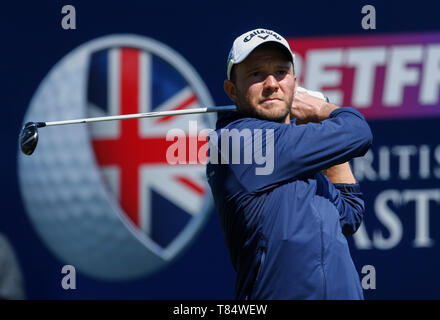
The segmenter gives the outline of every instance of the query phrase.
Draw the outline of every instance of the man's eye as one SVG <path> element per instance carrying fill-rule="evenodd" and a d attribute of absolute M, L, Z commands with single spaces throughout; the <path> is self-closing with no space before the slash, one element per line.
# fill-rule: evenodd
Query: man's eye
<path fill-rule="evenodd" d="M 283 70 L 280 70 L 276 73 L 279 73 L 277 74 L 282 76 L 287 74 L 287 71 Z"/>
<path fill-rule="evenodd" d="M 257 71 L 254 72 L 253 73 L 252 71 L 251 76 L 256 77 L 260 76 L 261 74 L 261 72 Z"/>

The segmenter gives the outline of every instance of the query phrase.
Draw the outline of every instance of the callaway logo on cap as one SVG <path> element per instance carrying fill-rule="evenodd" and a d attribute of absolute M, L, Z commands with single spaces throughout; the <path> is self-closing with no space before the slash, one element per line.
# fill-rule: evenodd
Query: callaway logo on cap
<path fill-rule="evenodd" d="M 241 63 L 253 50 L 259 46 L 264 43 L 271 42 L 275 42 L 280 44 L 286 48 L 290 53 L 292 57 L 292 61 L 294 64 L 294 59 L 295 57 L 291 50 L 289 45 L 285 38 L 273 31 L 259 28 L 245 33 L 241 35 L 234 40 L 233 45 L 229 53 L 227 64 L 227 79 L 230 80 L 230 75 L 232 67 L 235 64 Z"/>

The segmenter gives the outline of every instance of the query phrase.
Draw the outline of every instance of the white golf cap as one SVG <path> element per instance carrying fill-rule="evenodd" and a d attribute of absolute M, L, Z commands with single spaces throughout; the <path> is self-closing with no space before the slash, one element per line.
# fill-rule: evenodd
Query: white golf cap
<path fill-rule="evenodd" d="M 255 49 L 259 46 L 265 43 L 274 42 L 280 44 L 288 50 L 292 57 L 292 63 L 294 63 L 295 56 L 291 50 L 287 40 L 274 31 L 262 28 L 258 28 L 247 32 L 241 35 L 234 40 L 233 45 L 229 53 L 227 64 L 227 79 L 230 80 L 230 76 L 233 65 L 238 64 L 245 60 L 248 55 Z"/>

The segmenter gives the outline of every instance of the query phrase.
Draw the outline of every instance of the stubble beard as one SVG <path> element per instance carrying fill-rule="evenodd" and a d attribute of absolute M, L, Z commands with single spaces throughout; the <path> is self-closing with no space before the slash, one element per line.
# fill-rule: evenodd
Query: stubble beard
<path fill-rule="evenodd" d="M 241 92 L 237 91 L 237 95 L 239 99 L 237 106 L 238 107 L 238 111 L 250 117 L 256 118 L 258 119 L 276 122 L 280 123 L 284 123 L 287 117 L 290 113 L 290 106 L 293 101 L 293 95 L 289 104 L 287 102 L 284 112 L 278 115 L 274 115 L 268 114 L 259 110 L 253 106 L 251 104 L 245 97 Z"/>

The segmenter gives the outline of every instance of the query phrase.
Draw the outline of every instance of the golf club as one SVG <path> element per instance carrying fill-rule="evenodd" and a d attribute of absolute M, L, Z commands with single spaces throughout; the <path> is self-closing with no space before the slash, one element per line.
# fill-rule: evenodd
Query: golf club
<path fill-rule="evenodd" d="M 232 111 L 236 110 L 236 106 L 232 105 L 228 106 L 222 106 L 201 108 L 197 108 L 182 110 L 161 111 L 144 113 L 110 116 L 78 119 L 47 122 L 27 122 L 20 131 L 20 147 L 22 152 L 26 155 L 31 155 L 34 151 L 37 145 L 39 136 L 38 132 L 38 128 L 61 125 L 98 122 L 119 120 L 155 117 L 180 115 L 195 114 L 202 113 L 217 112 Z"/>
<path fill-rule="evenodd" d="M 22 152 L 26 155 L 31 155 L 34 151 L 38 142 L 38 128 L 41 128 L 51 126 L 73 124 L 98 122 L 119 120 L 140 118 L 144 118 L 165 116 L 182 115 L 203 113 L 231 111 L 237 110 L 235 105 L 231 105 L 229 106 L 222 106 L 201 108 L 197 108 L 182 110 L 177 110 L 153 112 L 132 114 L 100 117 L 58 121 L 46 122 L 27 122 L 20 131 L 20 147 Z M 304 92 L 321 99 L 329 102 L 328 98 L 318 91 L 312 91 L 298 86 L 296 92 Z"/>

